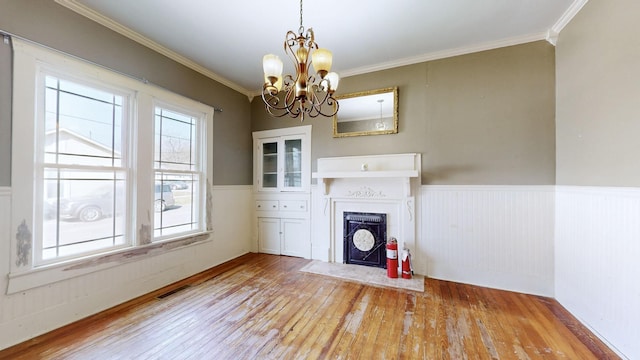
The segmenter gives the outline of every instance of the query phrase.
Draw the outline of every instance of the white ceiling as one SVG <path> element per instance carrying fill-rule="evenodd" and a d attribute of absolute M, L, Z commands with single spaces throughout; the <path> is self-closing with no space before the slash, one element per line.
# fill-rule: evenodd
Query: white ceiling
<path fill-rule="evenodd" d="M 303 5 L 303 26 L 314 29 L 317 44 L 334 52 L 333 71 L 338 72 L 342 77 L 445 57 L 544 39 L 553 42 L 556 35 L 584 4 L 587 0 L 371 0 L 364 1 L 345 0 L 306 0 Z M 282 49 L 287 30 L 298 31 L 300 16 L 299 0 L 179 0 L 55 0 L 63 5 L 161 52 L 249 96 L 260 89 L 263 81 L 262 56 L 270 52 L 281 57 L 285 63 L 285 74 L 294 71 Z"/>

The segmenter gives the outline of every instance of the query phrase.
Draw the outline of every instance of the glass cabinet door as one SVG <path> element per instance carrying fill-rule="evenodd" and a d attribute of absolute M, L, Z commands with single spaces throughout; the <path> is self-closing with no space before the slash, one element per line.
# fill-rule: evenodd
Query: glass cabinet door
<path fill-rule="evenodd" d="M 311 125 L 277 129 L 272 129 L 253 132 L 253 176 L 254 190 L 258 192 L 309 192 L 311 181 L 310 171 Z"/>
<path fill-rule="evenodd" d="M 284 139 L 284 188 L 302 188 L 302 138 L 297 138 L 295 139 Z"/>
<path fill-rule="evenodd" d="M 262 188 L 277 188 L 278 184 L 278 141 L 272 141 L 268 142 L 262 142 Z"/>

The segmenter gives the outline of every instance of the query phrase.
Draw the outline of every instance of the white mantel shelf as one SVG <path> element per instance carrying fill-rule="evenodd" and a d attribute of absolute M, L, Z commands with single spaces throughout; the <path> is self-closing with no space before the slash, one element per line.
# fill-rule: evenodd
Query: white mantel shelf
<path fill-rule="evenodd" d="M 316 172 L 312 173 L 312 178 L 323 179 L 348 178 L 409 178 L 418 177 L 419 175 L 418 170 L 405 170 L 401 171 L 349 171 L 327 172 Z"/>
<path fill-rule="evenodd" d="M 333 179 L 345 179 L 366 178 L 370 179 L 379 178 L 397 178 L 402 180 L 404 187 L 405 196 L 411 196 L 411 184 L 410 182 L 411 178 L 415 178 L 419 177 L 419 171 L 415 170 L 403 170 L 399 171 L 350 171 L 328 172 L 316 172 L 312 173 L 312 178 L 318 179 L 324 186 L 324 196 L 329 194 L 330 181 Z"/>
<path fill-rule="evenodd" d="M 408 154 L 391 154 L 322 158 L 318 158 L 318 171 L 311 174 L 315 178 L 324 185 L 324 195 L 328 195 L 330 191 L 330 184 L 333 179 L 371 179 L 392 178 L 399 179 L 404 185 L 404 192 L 407 197 L 411 196 L 411 178 L 420 178 L 420 154 L 414 153 Z"/>

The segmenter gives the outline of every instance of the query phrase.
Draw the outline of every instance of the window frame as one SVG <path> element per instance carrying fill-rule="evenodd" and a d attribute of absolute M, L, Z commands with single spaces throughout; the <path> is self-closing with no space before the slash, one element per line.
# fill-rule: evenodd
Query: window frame
<path fill-rule="evenodd" d="M 11 225 L 16 234 L 11 239 L 11 265 L 7 293 L 9 294 L 122 264 L 141 254 L 156 254 L 211 239 L 212 225 L 210 210 L 212 169 L 213 149 L 213 107 L 201 103 L 161 88 L 71 56 L 18 39 L 12 41 L 14 47 L 12 153 L 12 192 Z M 44 79 L 43 72 L 91 86 L 95 84 L 100 89 L 114 90 L 129 97 L 129 121 L 126 127 L 123 123 L 122 156 L 128 182 L 127 217 L 125 246 L 95 253 L 44 261 L 41 260 L 42 239 L 42 217 L 43 189 L 43 172 L 46 165 L 39 156 L 44 148 L 44 132 L 39 131 L 44 124 L 38 125 L 38 110 L 44 110 L 44 84 L 39 93 L 38 78 Z M 187 233 L 182 233 L 153 241 L 153 226 L 154 172 L 154 141 L 149 139 L 148 134 L 154 134 L 154 108 L 158 102 L 199 115 L 200 137 L 201 180 L 199 184 L 199 228 Z M 124 162 L 125 152 L 127 159 L 126 168 Z"/>
<path fill-rule="evenodd" d="M 134 193 L 131 185 L 132 173 L 132 166 L 135 154 L 131 151 L 132 135 L 135 123 L 134 118 L 135 91 L 87 77 L 58 71 L 48 63 L 39 63 L 36 69 L 36 95 L 36 104 L 37 108 L 34 119 L 35 123 L 34 128 L 35 165 L 34 172 L 34 210 L 33 231 L 36 241 L 33 242 L 33 262 L 35 267 L 42 266 L 104 253 L 134 246 L 135 239 L 131 235 L 135 229 L 131 216 L 126 215 L 132 211 L 132 197 Z M 122 245 L 96 250 L 89 251 L 76 255 L 59 256 L 48 260 L 43 259 L 43 227 L 34 225 L 43 223 L 44 189 L 44 173 L 46 168 L 51 168 L 75 170 L 84 170 L 88 172 L 97 172 L 106 170 L 123 172 L 125 179 L 125 200 L 126 212 L 124 216 L 124 241 Z M 44 159 L 46 136 L 45 118 L 46 114 L 45 103 L 46 96 L 44 93 L 47 88 L 45 81 L 47 76 L 53 76 L 61 80 L 71 81 L 77 84 L 104 91 L 108 91 L 121 96 L 127 100 L 123 104 L 123 120 L 121 131 L 122 150 L 120 154 L 120 167 L 95 166 L 47 163 Z"/>
<path fill-rule="evenodd" d="M 162 99 L 154 99 L 153 104 L 153 110 L 154 119 L 153 121 L 154 129 L 153 133 L 155 138 L 155 112 L 156 108 L 160 108 L 196 118 L 196 147 L 194 153 L 197 170 L 189 171 L 182 171 L 185 173 L 197 174 L 198 178 L 197 184 L 199 188 L 197 192 L 198 196 L 199 204 L 196 211 L 198 219 L 198 225 L 201 227 L 206 224 L 206 212 L 204 208 L 206 204 L 206 172 L 206 165 L 207 155 L 204 150 L 207 144 L 206 137 L 206 127 L 203 125 L 207 122 L 203 118 L 203 114 L 195 112 L 178 104 L 168 102 Z M 152 235 L 152 242 L 157 242 L 166 240 L 176 236 L 171 234 L 169 235 L 163 235 L 156 237 Z M 200 233 L 200 229 L 182 232 L 185 235 Z M 155 167 L 155 157 L 152 163 L 154 178 L 156 173 L 160 170 Z M 152 221 L 152 230 L 155 232 L 156 225 Z M 155 154 L 155 140 L 153 146 L 153 154 Z M 181 171 L 168 170 L 165 172 L 179 172 Z"/>

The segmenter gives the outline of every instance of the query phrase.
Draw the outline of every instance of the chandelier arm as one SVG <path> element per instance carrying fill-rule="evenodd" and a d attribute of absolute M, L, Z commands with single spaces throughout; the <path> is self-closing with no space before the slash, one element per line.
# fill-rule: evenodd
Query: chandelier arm
<path fill-rule="evenodd" d="M 291 76 L 292 75 L 286 75 L 283 80 L 283 91 L 286 95 L 283 103 L 281 106 L 282 99 L 278 95 L 278 91 L 276 87 L 267 83 L 263 84 L 262 98 L 266 108 L 269 109 L 283 111 L 292 106 L 295 102 L 295 96 L 291 97 L 292 93 L 295 88 L 295 82 Z"/>
<path fill-rule="evenodd" d="M 286 33 L 284 45 L 284 50 L 287 51 L 287 47 L 291 47 L 297 44 L 297 40 L 299 36 L 299 35 L 290 30 Z"/>
<path fill-rule="evenodd" d="M 309 28 L 306 32 L 304 37 L 305 39 L 305 44 L 307 48 L 308 48 L 310 52 L 314 49 L 318 49 L 318 46 L 316 42 L 315 43 L 315 38 L 314 33 L 312 28 Z"/>
<path fill-rule="evenodd" d="M 284 112 L 285 108 L 283 106 L 282 108 L 277 106 L 279 102 L 279 100 L 277 97 L 264 92 L 263 91 L 262 96 L 263 101 L 265 104 L 265 108 L 270 115 L 274 117 L 280 117 L 284 116 L 287 112 Z M 279 110 L 276 113 L 275 110 Z"/>
<path fill-rule="evenodd" d="M 274 90 L 276 90 L 275 94 L 269 91 L 267 86 L 265 85 L 264 89 L 261 95 L 264 103 L 265 103 L 265 109 L 271 116 L 276 117 L 282 117 L 288 113 L 286 106 L 278 106 L 281 100 L 278 96 L 277 89 L 273 87 Z"/>
<path fill-rule="evenodd" d="M 290 117 L 295 118 L 299 116 L 301 114 L 303 114 L 303 107 L 301 110 L 301 105 L 298 101 L 298 103 L 293 103 L 292 106 L 287 108 L 286 111 L 286 115 L 287 113 Z"/>
<path fill-rule="evenodd" d="M 327 117 L 332 117 L 337 113 L 339 105 L 335 98 L 330 94 L 323 91 L 318 92 L 314 91 L 313 93 L 314 103 L 313 109 L 315 110 L 314 115 L 311 115 L 311 117 L 316 117 L 320 115 Z M 325 108 L 329 107 L 332 110 L 328 112 L 322 110 Z M 323 95 L 319 96 L 319 93 Z"/>
<path fill-rule="evenodd" d="M 309 95 L 309 100 L 314 108 L 320 108 L 326 100 L 326 93 L 323 95 L 321 91 L 319 91 L 318 85 L 314 84 L 311 88 L 309 92 L 310 96 Z"/>

